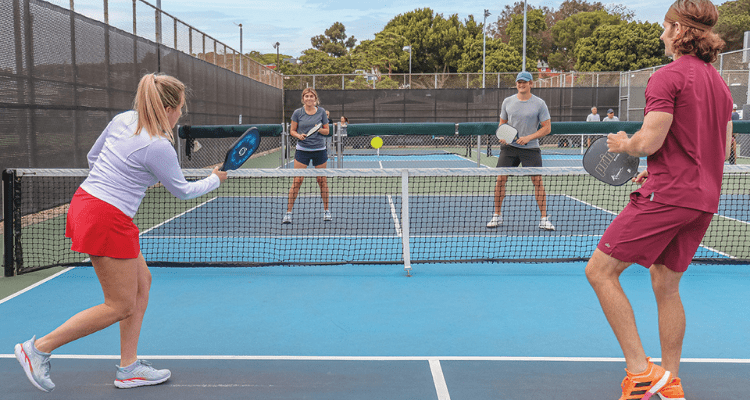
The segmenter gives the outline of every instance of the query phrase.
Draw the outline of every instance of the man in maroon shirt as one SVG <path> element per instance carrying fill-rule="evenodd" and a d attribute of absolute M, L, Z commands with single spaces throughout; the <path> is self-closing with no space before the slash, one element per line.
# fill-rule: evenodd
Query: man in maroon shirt
<path fill-rule="evenodd" d="M 665 16 L 664 31 L 660 38 L 665 43 L 665 52 L 675 60 L 653 74 L 647 85 L 645 116 L 641 130 L 630 138 L 623 132 L 608 135 L 609 151 L 641 157 L 648 156 L 648 169 L 634 180 L 644 185 L 631 194 L 631 201 L 606 230 L 586 268 L 586 274 L 623 351 L 627 366 L 621 400 L 649 399 L 685 399 L 678 373 L 685 327 L 685 316 L 678 289 L 680 281 L 700 243 L 718 206 L 724 162 L 731 133 L 731 96 L 726 84 L 711 64 L 724 43 L 711 29 L 718 19 L 717 8 L 708 0 L 676 0 Z M 634 262 L 650 269 L 651 280 L 657 303 L 662 357 L 662 366 L 655 365 L 646 357 L 636 326 L 633 310 L 619 283 L 619 275 Z"/>

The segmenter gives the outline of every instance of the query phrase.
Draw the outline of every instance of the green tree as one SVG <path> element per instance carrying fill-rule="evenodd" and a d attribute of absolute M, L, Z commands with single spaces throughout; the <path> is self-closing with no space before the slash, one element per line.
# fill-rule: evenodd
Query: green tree
<path fill-rule="evenodd" d="M 458 66 L 463 50 L 463 40 L 466 34 L 465 27 L 456 14 L 452 14 L 448 19 L 444 19 L 441 14 L 436 17 L 433 25 L 428 32 L 427 40 L 425 42 L 427 49 L 434 57 L 435 71 L 439 69 L 455 72 Z"/>
<path fill-rule="evenodd" d="M 356 40 L 353 36 L 349 38 L 346 34 L 346 28 L 341 22 L 335 22 L 331 27 L 326 30 L 324 35 L 318 35 L 312 38 L 311 41 L 313 48 L 324 52 L 333 57 L 342 57 L 351 49 L 356 45 Z"/>
<path fill-rule="evenodd" d="M 298 73 L 301 74 L 344 74 L 353 72 L 352 62 L 352 58 L 347 56 L 338 58 L 333 57 L 322 51 L 314 49 L 309 49 L 304 51 L 303 55 L 299 58 Z M 337 85 L 341 86 L 340 76 L 338 80 L 331 80 L 333 86 Z"/>
<path fill-rule="evenodd" d="M 464 25 L 455 14 L 446 19 L 440 14 L 435 14 L 430 8 L 424 8 L 398 15 L 389 22 L 382 31 L 387 31 L 405 39 L 405 44 L 412 47 L 412 72 L 432 72 L 450 70 L 455 71 L 461 58 L 463 42 L 463 35 L 467 34 Z M 400 66 L 399 70 L 403 70 L 403 57 L 399 56 Z M 408 51 L 405 60 L 408 69 Z"/>
<path fill-rule="evenodd" d="M 390 78 L 390 77 L 385 76 L 378 80 L 375 85 L 377 89 L 398 89 L 400 85 L 398 82 Z"/>
<path fill-rule="evenodd" d="M 547 26 L 544 15 L 542 10 L 535 9 L 527 12 L 527 32 L 526 49 L 527 67 L 535 68 L 541 47 L 542 41 L 538 34 L 543 31 L 547 30 Z M 517 15 L 512 16 L 511 21 L 506 30 L 509 40 L 510 46 L 515 49 L 519 54 L 523 54 L 523 15 Z"/>
<path fill-rule="evenodd" d="M 719 18 L 714 30 L 717 34 L 719 34 L 726 43 L 726 51 L 738 50 L 743 48 L 743 36 L 745 31 L 750 31 L 750 0 L 735 0 L 733 1 L 728 1 L 719 6 Z"/>
<path fill-rule="evenodd" d="M 549 20 L 547 21 L 550 25 L 554 25 L 571 17 L 576 14 L 583 12 L 588 12 L 601 11 L 605 10 L 605 6 L 600 2 L 589 3 L 585 0 L 566 0 L 561 3 L 560 7 L 549 14 Z"/>
<path fill-rule="evenodd" d="M 524 13 L 524 1 L 517 1 L 512 5 L 506 4 L 504 8 L 497 17 L 497 21 L 493 24 L 488 24 L 488 34 L 495 38 L 499 38 L 504 42 L 508 43 L 509 39 L 506 33 L 508 27 L 512 20 L 513 16 L 518 15 L 522 18 Z M 528 18 L 528 12 L 532 10 L 540 10 L 545 16 L 550 14 L 554 11 L 548 7 L 542 6 L 538 8 L 527 4 L 527 20 Z"/>
<path fill-rule="evenodd" d="M 488 37 L 486 42 L 485 65 L 486 72 L 511 72 L 520 71 L 522 66 L 522 60 L 521 56 L 516 49 L 498 39 Z M 464 51 L 458 67 L 458 72 L 482 72 L 482 64 L 483 39 L 481 34 L 465 39 L 464 44 Z"/>
<path fill-rule="evenodd" d="M 555 24 L 551 29 L 552 37 L 557 50 L 548 56 L 548 62 L 550 67 L 561 70 L 571 70 L 577 61 L 573 55 L 575 46 L 578 41 L 583 38 L 590 37 L 595 29 L 603 25 L 616 25 L 623 22 L 621 18 L 615 15 L 611 15 L 605 11 L 600 10 L 589 12 L 580 12 L 569 17 Z"/>
<path fill-rule="evenodd" d="M 403 50 L 406 40 L 404 37 L 391 31 L 385 30 L 376 34 L 375 39 L 362 41 L 352 52 L 353 56 L 357 57 L 359 69 L 369 69 L 373 67 L 379 71 L 387 71 L 389 75 L 395 70 L 404 70 L 404 65 L 408 70 L 408 52 Z"/>
<path fill-rule="evenodd" d="M 261 53 L 257 51 L 253 50 L 245 54 L 247 56 L 264 65 L 269 65 L 276 64 L 277 57 L 277 53 Z M 280 64 L 286 58 L 291 58 L 291 56 L 279 53 L 278 58 Z"/>
<path fill-rule="evenodd" d="M 664 54 L 664 46 L 659 38 L 663 30 L 659 23 L 649 23 L 631 22 L 626 24 L 610 25 L 604 25 L 597 28 L 590 37 L 580 39 L 574 48 L 574 54 L 577 59 L 575 69 L 579 71 L 621 71 L 634 70 L 666 64 L 670 61 Z"/>
<path fill-rule="evenodd" d="M 357 75 L 354 79 L 349 81 L 346 85 L 346 89 L 353 89 L 357 90 L 372 89 L 372 85 L 367 81 L 365 77 L 361 75 Z"/>
<path fill-rule="evenodd" d="M 559 49 L 552 36 L 551 28 L 561 21 L 581 12 L 606 11 L 611 15 L 615 15 L 626 21 L 632 21 L 635 12 L 620 4 L 605 5 L 600 2 L 589 3 L 585 0 L 565 0 L 558 9 L 550 8 L 542 6 L 537 8 L 529 5 L 526 14 L 532 10 L 539 10 L 543 12 L 548 29 L 533 33 L 527 31 L 527 34 L 540 40 L 540 45 L 538 57 L 543 60 L 548 60 L 550 55 Z M 493 37 L 500 38 L 506 43 L 510 40 L 506 33 L 507 28 L 511 22 L 514 15 L 523 16 L 524 1 L 517 1 L 512 5 L 506 5 L 498 17 L 497 22 L 488 26 L 488 31 Z M 563 59 L 558 54 L 558 58 Z"/>

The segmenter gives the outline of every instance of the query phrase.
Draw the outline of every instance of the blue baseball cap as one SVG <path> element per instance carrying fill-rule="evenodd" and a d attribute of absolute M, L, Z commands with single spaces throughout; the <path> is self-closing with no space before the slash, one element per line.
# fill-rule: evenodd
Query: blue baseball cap
<path fill-rule="evenodd" d="M 534 79 L 533 78 L 530 72 L 526 71 L 523 71 L 519 73 L 516 78 L 516 81 L 531 81 Z"/>

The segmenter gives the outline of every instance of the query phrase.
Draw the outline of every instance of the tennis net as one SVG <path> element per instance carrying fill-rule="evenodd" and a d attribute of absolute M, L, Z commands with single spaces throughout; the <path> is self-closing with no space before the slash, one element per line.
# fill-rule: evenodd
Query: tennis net
<path fill-rule="evenodd" d="M 234 266 L 384 263 L 403 264 L 408 271 L 413 263 L 505 261 L 536 262 L 588 259 L 605 229 L 627 202 L 635 184 L 613 187 L 596 181 L 579 168 L 458 168 L 454 169 L 366 169 L 246 170 L 230 171 L 230 178 L 218 189 L 195 200 L 179 201 L 158 184 L 149 189 L 134 220 L 139 229 L 142 252 L 150 265 L 181 266 Z M 6 274 L 22 273 L 53 266 L 88 265 L 86 256 L 70 251 L 70 242 L 64 235 L 67 206 L 79 184 L 86 178 L 88 170 L 17 169 L 5 171 L 4 260 Z M 694 260 L 698 262 L 747 262 L 750 258 L 750 166 L 726 166 L 720 207 Z M 502 210 L 504 224 L 494 229 L 485 227 L 493 214 L 496 176 L 509 175 Z M 530 176 L 541 175 L 546 189 L 546 209 L 556 230 L 539 229 L 540 212 Z M 295 178 L 304 178 L 294 206 L 291 224 L 281 224 L 287 208 L 289 191 Z M 324 209 L 319 184 L 325 176 L 332 221 L 323 221 Z M 183 170 L 188 179 L 199 179 L 209 175 L 210 170 Z"/>

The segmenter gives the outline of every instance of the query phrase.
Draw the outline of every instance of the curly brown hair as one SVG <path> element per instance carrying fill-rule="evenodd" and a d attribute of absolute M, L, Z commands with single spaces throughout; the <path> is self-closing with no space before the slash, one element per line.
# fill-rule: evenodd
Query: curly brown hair
<path fill-rule="evenodd" d="M 726 44 L 712 29 L 718 20 L 718 11 L 715 5 L 709 0 L 677 0 L 672 4 L 665 17 L 665 22 L 673 24 L 678 22 L 681 26 L 683 34 L 674 40 L 674 51 L 681 54 L 693 54 L 705 62 L 711 63 L 716 61 L 719 52 Z"/>

